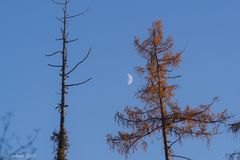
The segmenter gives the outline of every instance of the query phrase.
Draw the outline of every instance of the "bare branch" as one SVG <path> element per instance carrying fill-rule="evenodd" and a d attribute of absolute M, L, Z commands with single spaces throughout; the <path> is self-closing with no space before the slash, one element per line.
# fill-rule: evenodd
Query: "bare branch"
<path fill-rule="evenodd" d="M 170 155 L 170 156 L 178 158 L 186 159 L 187 160 L 191 160 L 191 159 L 183 156 L 175 155 Z"/>
<path fill-rule="evenodd" d="M 36 129 L 34 136 L 29 138 L 24 145 L 21 144 L 19 140 L 21 140 L 12 134 L 11 136 L 6 135 L 8 134 L 8 132 L 10 124 L 10 119 L 12 114 L 10 113 L 7 114 L 7 115 L 2 118 L 3 126 L 3 132 L 0 141 L 0 156 L 7 155 L 11 155 L 18 154 L 19 152 L 28 150 L 29 152 L 34 153 L 35 149 L 35 147 L 33 147 L 33 144 L 37 136 L 38 131 Z M 16 143 L 13 147 L 9 142 L 9 141 L 15 139 L 16 137 Z M 0 157 L 1 160 L 4 157 Z"/>
<path fill-rule="evenodd" d="M 88 12 L 89 12 L 89 7 L 87 10 L 78 14 L 72 15 L 73 16 L 68 16 L 65 18 L 69 19 L 77 17 L 83 15 Z"/>
<path fill-rule="evenodd" d="M 87 54 L 83 59 L 84 60 L 82 60 L 73 67 L 74 68 L 70 70 L 70 71 L 65 74 L 65 75 L 69 75 L 70 74 L 82 63 L 87 59 L 91 51 L 91 48 L 90 48 Z"/>
<path fill-rule="evenodd" d="M 64 39 L 62 38 L 58 38 L 54 40 L 58 41 L 62 41 Z"/>
<path fill-rule="evenodd" d="M 168 148 L 170 149 L 176 142 L 180 141 L 183 136 L 184 135 L 182 135 L 178 137 L 175 141 L 170 144 Z"/>
<path fill-rule="evenodd" d="M 78 39 L 74 39 L 72 40 L 66 41 L 66 43 L 70 43 L 73 42 L 78 41 Z"/>
<path fill-rule="evenodd" d="M 53 56 L 57 54 L 58 53 L 62 53 L 62 51 L 57 51 L 55 52 L 51 54 L 49 54 L 44 56 L 49 56 L 47 57 L 52 56 Z"/>
<path fill-rule="evenodd" d="M 65 5 L 65 3 L 63 2 L 58 2 L 54 0 L 51 1 L 54 3 L 60 5 Z"/>
<path fill-rule="evenodd" d="M 65 22 L 61 19 L 57 17 L 56 18 L 56 19 L 63 23 Z"/>
<path fill-rule="evenodd" d="M 12 155 L 16 154 L 21 151 L 31 146 L 32 146 L 32 145 L 36 139 L 38 134 L 38 131 L 36 131 L 35 134 L 26 144 L 22 145 L 10 154 L 12 154 Z"/>
<path fill-rule="evenodd" d="M 183 77 L 180 75 L 176 76 L 174 76 L 162 77 L 168 79 L 173 79 Z"/>
<path fill-rule="evenodd" d="M 3 144 L 5 143 L 6 139 L 6 137 L 10 123 L 11 113 L 8 113 L 6 117 L 3 117 L 2 122 L 3 120 L 3 131 L 0 141 L 0 153 L 2 150 Z"/>
<path fill-rule="evenodd" d="M 225 155 L 227 159 L 228 160 L 234 160 L 235 157 L 237 159 L 235 160 L 239 160 L 240 156 L 240 152 L 234 152 L 230 154 L 227 154 Z"/>
<path fill-rule="evenodd" d="M 77 86 L 84 84 L 91 80 L 93 78 L 90 78 L 84 81 L 79 83 L 71 84 L 66 85 L 66 87 L 70 87 Z"/>
<path fill-rule="evenodd" d="M 48 64 L 48 66 L 52 67 L 61 68 L 62 66 L 63 65 L 58 65 Z"/>

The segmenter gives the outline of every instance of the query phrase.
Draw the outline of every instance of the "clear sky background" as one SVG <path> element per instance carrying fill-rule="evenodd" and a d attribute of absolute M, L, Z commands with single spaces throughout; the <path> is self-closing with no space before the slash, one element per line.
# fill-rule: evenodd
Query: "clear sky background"
<path fill-rule="evenodd" d="M 79 41 L 69 45 L 69 57 L 72 65 L 85 55 L 89 47 L 92 47 L 92 52 L 88 60 L 79 69 L 69 81 L 77 82 L 93 76 L 92 81 L 86 85 L 71 89 L 67 98 L 69 106 L 67 113 L 66 125 L 69 132 L 70 142 L 69 159 L 106 160 L 112 159 L 117 160 L 123 160 L 125 157 L 109 149 L 105 137 L 107 133 L 116 133 L 119 128 L 114 122 L 114 115 L 116 111 L 122 111 L 126 105 L 134 106 L 141 103 L 133 96 L 142 83 L 134 72 L 134 66 L 144 63 L 143 59 L 138 56 L 133 44 L 134 36 L 137 35 L 142 39 L 147 36 L 147 30 L 155 20 L 160 19 L 163 23 L 165 36 L 173 35 L 176 51 L 181 50 L 188 46 L 183 55 L 183 62 L 177 72 L 183 76 L 177 82 L 181 87 L 176 91 L 178 102 L 183 106 L 188 104 L 193 106 L 210 102 L 214 96 L 220 97 L 220 101 L 214 105 L 214 111 L 221 111 L 226 107 L 230 113 L 237 115 L 235 119 L 240 118 L 240 78 L 239 71 L 240 65 L 239 61 L 240 57 L 240 0 L 203 0 L 199 1 L 185 0 L 89 0 L 71 0 L 69 11 L 74 14 L 90 8 L 89 12 L 83 16 L 71 21 L 70 34 L 71 38 L 79 38 Z M 39 129 L 40 132 L 35 144 L 38 149 L 36 155 L 37 160 L 52 159 L 53 146 L 50 137 L 53 131 L 58 128 L 59 114 L 55 109 L 60 97 L 56 93 L 60 88 L 58 70 L 47 66 L 47 64 L 57 62 L 58 58 L 48 58 L 44 55 L 60 49 L 61 45 L 53 39 L 60 37 L 60 24 L 55 17 L 62 15 L 61 7 L 54 4 L 49 0 L 2 0 L 0 6 L 0 35 L 1 58 L 0 69 L 1 77 L 0 82 L 1 94 L 1 116 L 10 111 L 14 113 L 11 125 L 11 130 L 23 138 L 32 134 L 34 129 Z M 200 140 L 185 139 L 182 145 L 175 145 L 175 153 L 197 160 L 224 160 L 225 153 L 240 150 L 240 138 L 225 133 L 212 139 L 212 143 L 207 149 L 207 143 Z M 163 149 L 159 140 L 155 140 L 149 147 L 147 152 L 139 150 L 130 156 L 129 160 L 143 160 L 147 159 L 156 160 L 163 159 Z M 135 80 L 131 86 L 127 86 L 127 73 L 131 73 Z"/>

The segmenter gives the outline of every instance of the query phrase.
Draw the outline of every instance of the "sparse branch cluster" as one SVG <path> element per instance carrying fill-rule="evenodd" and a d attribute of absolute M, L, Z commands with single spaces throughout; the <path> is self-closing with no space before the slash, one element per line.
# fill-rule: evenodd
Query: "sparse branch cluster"
<path fill-rule="evenodd" d="M 226 159 L 229 160 L 239 160 L 240 158 L 240 152 L 234 152 L 230 154 L 226 154 Z"/>
<path fill-rule="evenodd" d="M 2 126 L 1 130 L 0 145 L 0 159 L 2 160 L 6 160 L 14 158 L 17 154 L 22 155 L 29 154 L 27 155 L 33 154 L 31 155 L 32 157 L 36 150 L 36 149 L 33 145 L 38 134 L 38 131 L 34 131 L 36 132 L 31 136 L 29 136 L 27 140 L 23 142 L 23 140 L 22 140 L 14 135 L 15 134 L 10 133 L 9 126 L 10 128 L 11 119 L 12 115 L 13 114 L 9 113 L 2 117 L 1 118 L 1 122 L 2 122 L 1 126 Z"/>
<path fill-rule="evenodd" d="M 172 157 L 189 159 L 183 156 L 173 154 L 172 148 L 175 143 L 179 142 L 186 137 L 203 138 L 209 141 L 211 137 L 219 132 L 219 125 L 224 124 L 229 117 L 226 111 L 219 113 L 212 113 L 211 108 L 213 104 L 217 99 L 215 98 L 210 104 L 202 105 L 193 108 L 189 106 L 181 107 L 171 99 L 174 97 L 174 91 L 177 87 L 177 85 L 168 83 L 173 79 L 180 77 L 179 75 L 175 76 L 171 75 L 174 70 L 178 67 L 181 61 L 181 53 L 175 53 L 172 51 L 173 45 L 173 41 L 171 37 L 165 39 L 163 38 L 162 25 L 160 21 L 156 21 L 149 30 L 149 38 L 148 38 L 142 42 L 137 38 L 135 38 L 135 45 L 140 56 L 142 56 L 146 61 L 146 65 L 143 67 L 137 67 L 136 71 L 140 76 L 145 78 L 146 82 L 146 85 L 139 89 L 136 94 L 137 98 L 143 101 L 144 107 L 126 107 L 123 113 L 116 113 L 115 118 L 116 122 L 121 126 L 128 128 L 128 132 L 119 131 L 118 135 L 114 136 L 110 134 L 107 135 L 107 141 L 111 148 L 116 149 L 119 153 L 127 155 L 130 150 L 134 152 L 140 146 L 146 150 L 147 146 L 146 137 L 152 137 L 155 135 L 160 134 L 162 138 L 165 156 L 165 160 L 170 160 Z"/>

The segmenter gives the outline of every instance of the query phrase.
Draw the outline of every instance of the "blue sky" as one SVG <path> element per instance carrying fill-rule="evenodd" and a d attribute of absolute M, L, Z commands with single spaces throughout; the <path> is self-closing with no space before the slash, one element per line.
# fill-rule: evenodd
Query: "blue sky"
<path fill-rule="evenodd" d="M 137 54 L 133 45 L 134 36 L 137 35 L 142 39 L 147 36 L 147 30 L 155 20 L 160 19 L 163 23 L 165 36 L 171 35 L 174 39 L 176 51 L 187 47 L 183 55 L 183 63 L 177 71 L 183 77 L 176 82 L 181 86 L 176 93 L 176 98 L 183 107 L 188 104 L 193 106 L 210 102 L 214 96 L 220 97 L 220 101 L 214 105 L 214 111 L 220 111 L 226 108 L 239 119 L 240 89 L 238 69 L 240 68 L 240 47 L 239 43 L 240 29 L 240 0 L 207 0 L 195 1 L 185 0 L 179 1 L 147 0 L 71 0 L 69 11 L 74 14 L 90 8 L 89 12 L 83 16 L 71 21 L 70 34 L 73 38 L 79 38 L 79 41 L 69 45 L 69 56 L 72 66 L 87 52 L 88 48 L 92 46 L 92 53 L 87 61 L 75 73 L 71 82 L 84 80 L 89 77 L 93 77 L 92 81 L 86 85 L 70 90 L 68 96 L 67 127 L 69 132 L 70 144 L 69 159 L 87 159 L 91 160 L 100 159 L 108 159 L 121 160 L 125 158 L 109 148 L 105 141 L 105 134 L 114 133 L 119 129 L 114 122 L 114 112 L 123 110 L 124 106 L 141 104 L 134 96 L 136 90 L 143 83 L 136 76 L 133 67 L 144 62 Z M 32 134 L 34 129 L 39 129 L 40 133 L 35 144 L 38 149 L 36 155 L 38 159 L 52 159 L 52 144 L 49 140 L 52 132 L 58 128 L 58 112 L 54 109 L 60 98 L 56 93 L 59 89 L 59 82 L 58 71 L 47 66 L 48 63 L 57 62 L 59 58 L 47 58 L 43 55 L 53 52 L 62 46 L 53 39 L 60 37 L 60 24 L 55 17 L 62 14 L 60 7 L 55 5 L 49 0 L 23 0 L 19 1 L 9 0 L 1 2 L 0 9 L 1 28 L 0 33 L 1 55 L 0 72 L 2 76 L 0 81 L 1 95 L 1 115 L 10 111 L 14 113 L 10 129 L 23 138 Z M 240 139 L 230 134 L 222 134 L 212 139 L 212 144 L 207 148 L 206 142 L 199 140 L 185 139 L 182 144 L 175 147 L 176 153 L 187 156 L 195 160 L 224 159 L 224 154 L 240 149 L 239 143 Z M 129 157 L 130 160 L 142 160 L 147 159 L 158 160 L 163 158 L 163 153 L 161 141 L 155 140 L 149 147 L 147 152 L 139 150 Z M 127 86 L 127 73 L 131 73 L 135 80 L 131 86 Z"/>

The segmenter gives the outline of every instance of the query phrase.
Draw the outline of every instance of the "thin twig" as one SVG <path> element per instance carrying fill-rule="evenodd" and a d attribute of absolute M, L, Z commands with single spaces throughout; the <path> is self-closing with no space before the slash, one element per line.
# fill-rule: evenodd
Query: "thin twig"
<path fill-rule="evenodd" d="M 58 65 L 48 64 L 48 66 L 52 67 L 61 68 L 62 66 L 63 65 Z"/>
<path fill-rule="evenodd" d="M 82 82 L 73 84 L 66 85 L 66 87 L 71 87 L 81 85 L 86 83 L 92 79 L 93 78 L 90 78 Z"/>
<path fill-rule="evenodd" d="M 50 57 L 48 56 L 53 56 L 57 54 L 58 53 L 62 53 L 62 51 L 57 51 L 55 52 L 54 53 L 45 55 L 46 56 Z"/>

